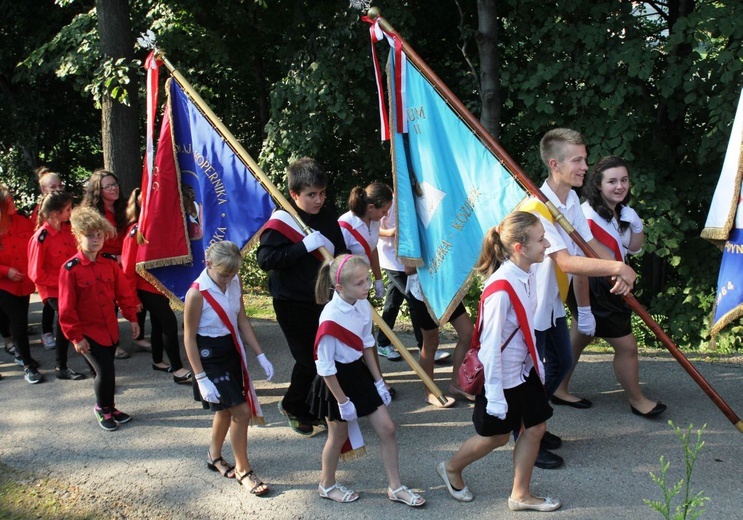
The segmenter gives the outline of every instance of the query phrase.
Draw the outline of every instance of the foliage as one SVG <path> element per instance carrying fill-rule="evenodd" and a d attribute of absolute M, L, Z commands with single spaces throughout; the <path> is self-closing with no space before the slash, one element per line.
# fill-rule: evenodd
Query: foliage
<path fill-rule="evenodd" d="M 673 428 L 683 447 L 685 467 L 685 476 L 675 484 L 671 485 L 668 480 L 668 471 L 671 463 L 662 455 L 660 459 L 661 468 L 659 476 L 650 471 L 651 479 L 658 485 L 663 495 L 663 499 L 658 501 L 644 499 L 645 503 L 653 510 L 658 512 L 662 517 L 668 520 L 672 519 L 676 520 L 697 519 L 702 515 L 705 509 L 705 502 L 709 500 L 702 491 L 694 493 L 691 487 L 691 477 L 698 454 L 705 443 L 701 438 L 706 425 L 697 431 L 696 439 L 693 445 L 691 435 L 693 427 L 691 423 L 684 433 L 669 420 L 669 425 Z M 674 499 L 680 495 L 682 502 L 675 507 L 675 512 L 670 511 Z"/>
<path fill-rule="evenodd" d="M 634 205 L 646 222 L 646 251 L 636 264 L 641 276 L 637 297 L 678 343 L 697 349 L 707 342 L 719 252 L 699 238 L 725 149 L 743 74 L 743 16 L 739 3 L 716 0 L 652 2 L 568 1 L 557 4 L 531 0 L 505 0 L 498 5 L 502 112 L 501 144 L 535 181 L 545 176 L 537 154 L 539 137 L 552 126 L 568 126 L 581 130 L 589 141 L 590 163 L 607 154 L 621 154 L 631 162 Z M 152 29 L 169 57 L 281 189 L 286 163 L 304 154 L 317 158 L 330 173 L 329 203 L 343 211 L 349 188 L 376 180 L 391 182 L 388 144 L 380 144 L 376 91 L 370 58 L 368 28 L 346 4 L 293 0 L 131 1 L 133 33 Z M 10 103 L 0 103 L 0 171 L 19 185 L 34 187 L 31 171 L 42 162 L 61 172 L 67 183 L 100 164 L 100 116 L 95 107 L 95 95 L 125 92 L 122 72 L 138 62 L 102 63 L 92 0 L 8 2 L 0 27 L 3 39 L 0 92 Z M 477 55 L 463 55 L 462 49 L 475 49 L 477 18 L 475 2 L 388 0 L 383 14 L 475 115 L 479 110 L 479 88 L 469 63 L 478 66 Z M 717 338 L 721 348 L 740 348 L 740 335 L 733 329 Z M 265 287 L 249 267 L 246 276 L 259 287 Z M 386 42 L 377 46 L 384 64 Z M 466 301 L 477 303 L 475 288 Z M 134 60 L 144 60 L 145 51 L 140 50 Z"/>

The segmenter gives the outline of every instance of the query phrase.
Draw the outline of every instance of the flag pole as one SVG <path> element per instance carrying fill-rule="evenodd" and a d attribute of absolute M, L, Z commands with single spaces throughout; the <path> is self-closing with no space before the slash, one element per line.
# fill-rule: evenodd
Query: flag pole
<path fill-rule="evenodd" d="M 368 10 L 367 15 L 372 21 L 378 21 L 382 29 L 399 40 L 408 59 L 425 77 L 472 131 L 526 190 L 546 205 L 555 219 L 588 257 L 600 258 L 596 253 L 575 230 L 567 220 L 547 198 L 539 188 L 482 125 L 479 121 L 453 93 L 386 19 L 382 18 L 380 8 L 374 7 Z M 743 434 L 743 422 L 693 365 L 636 299 L 632 294 L 626 294 L 625 300 L 697 384 L 739 431 Z"/>
<path fill-rule="evenodd" d="M 165 56 L 161 50 L 157 56 L 164 64 L 173 77 L 183 88 L 221 136 L 228 142 L 238 156 L 248 165 L 251 172 L 264 188 L 282 208 L 290 214 L 306 235 L 312 231 L 303 221 L 295 209 L 267 176 L 234 136 L 184 77 Z M 396 349 L 425 385 L 441 404 L 446 404 L 447 401 L 438 387 L 418 363 L 412 355 L 372 306 L 372 320 L 389 339 Z M 333 256 L 327 248 L 322 246 L 319 250 L 326 260 L 332 260 Z"/>

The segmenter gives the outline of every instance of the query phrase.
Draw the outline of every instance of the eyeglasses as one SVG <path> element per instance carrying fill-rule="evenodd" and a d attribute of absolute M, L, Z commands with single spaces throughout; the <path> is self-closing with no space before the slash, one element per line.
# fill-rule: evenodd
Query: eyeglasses
<path fill-rule="evenodd" d="M 102 190 L 111 191 L 119 188 L 119 184 L 117 183 L 113 183 L 105 186 L 101 186 L 101 188 Z"/>

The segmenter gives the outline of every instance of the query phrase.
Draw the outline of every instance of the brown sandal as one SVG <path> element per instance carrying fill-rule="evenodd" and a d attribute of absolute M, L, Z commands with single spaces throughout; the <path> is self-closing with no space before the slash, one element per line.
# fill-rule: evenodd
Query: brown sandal
<path fill-rule="evenodd" d="M 221 456 L 212 460 L 209 452 L 206 461 L 208 469 L 220 473 L 223 477 L 233 479 L 231 478 L 235 478 L 235 470 L 234 466 L 230 466 Z M 221 468 L 226 468 L 223 472 Z"/>
<path fill-rule="evenodd" d="M 269 492 L 269 487 L 258 478 L 255 474 L 253 470 L 252 470 L 242 475 L 241 475 L 236 471 L 235 473 L 236 479 L 239 484 L 244 485 L 243 480 L 247 478 L 253 486 L 249 492 L 257 496 L 261 496 Z"/>

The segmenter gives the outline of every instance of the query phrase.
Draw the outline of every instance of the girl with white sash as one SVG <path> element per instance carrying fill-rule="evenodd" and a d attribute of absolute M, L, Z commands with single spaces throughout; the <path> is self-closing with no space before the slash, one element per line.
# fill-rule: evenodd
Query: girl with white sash
<path fill-rule="evenodd" d="M 206 251 L 206 267 L 186 294 L 184 317 L 184 343 L 186 352 L 194 374 L 194 398 L 215 412 L 211 440 L 207 456 L 207 467 L 227 478 L 235 478 L 254 495 L 265 495 L 270 489 L 253 472 L 247 454 L 248 425 L 264 423 L 263 415 L 247 369 L 245 343 L 251 348 L 270 381 L 275 370 L 262 351 L 260 344 L 245 311 L 240 280 L 237 276 L 242 260 L 239 248 L 232 242 L 224 241 L 212 244 Z M 222 448 L 228 429 L 236 464 L 234 468 L 222 458 Z"/>
<path fill-rule="evenodd" d="M 513 452 L 514 476 L 508 507 L 512 510 L 554 511 L 562 505 L 558 500 L 532 496 L 530 489 L 531 476 L 541 440 L 546 430 L 546 421 L 553 415 L 544 388 L 544 368 L 536 350 L 534 328 L 534 315 L 537 303 L 537 293 L 532 265 L 543 261 L 549 244 L 539 217 L 531 213 L 516 211 L 507 216 L 501 224 L 487 232 L 475 269 L 486 278 L 480 303 L 476 339 L 480 345 L 478 356 L 483 366 L 484 389 L 476 398 L 473 418 L 476 434 L 465 442 L 456 454 L 437 465 L 437 471 L 454 499 L 465 502 L 473 500 L 474 495 L 464 483 L 462 473 L 466 467 L 508 442 L 512 432 L 521 430 Z M 500 261 L 500 267 L 493 272 Z"/>
<path fill-rule="evenodd" d="M 315 343 L 315 355 L 317 374 L 308 400 L 312 415 L 328 420 L 328 438 L 322 453 L 322 475 L 318 490 L 320 496 L 341 503 L 354 502 L 360 495 L 336 482 L 336 471 L 340 457 L 353 458 L 362 456 L 365 452 L 357 418 L 367 416 L 380 440 L 380 449 L 389 484 L 387 494 L 389 499 L 415 507 L 422 506 L 426 501 L 400 482 L 395 426 L 386 408 L 391 399 L 373 355 L 375 342 L 372 333 L 371 306 L 367 299 L 370 287 L 368 264 L 361 256 L 343 255 L 323 264 L 317 277 L 316 296 L 318 304 L 327 303 L 322 312 Z"/>
<path fill-rule="evenodd" d="M 609 292 L 611 282 L 606 278 L 589 278 L 575 276 L 573 280 L 573 291 L 575 298 L 569 298 L 567 303 L 578 320 L 572 320 L 570 332 L 574 358 L 574 369 L 584 348 L 596 337 L 604 338 L 615 350 L 613 365 L 617 380 L 626 392 L 632 413 L 646 418 L 655 417 L 667 409 L 665 404 L 647 398 L 640 389 L 638 347 L 631 327 L 631 309 L 622 297 Z M 595 238 L 613 252 L 616 260 L 625 262 L 627 253 L 636 254 L 641 252 L 644 239 L 643 222 L 630 204 L 630 184 L 627 164 L 621 157 L 607 156 L 598 161 L 591 171 L 586 185 L 582 190 L 587 200 L 581 206 Z M 554 394 L 563 397 L 569 394 L 569 386 L 572 370 Z M 590 293 L 590 305 L 586 307 L 580 305 L 588 304 Z"/>

